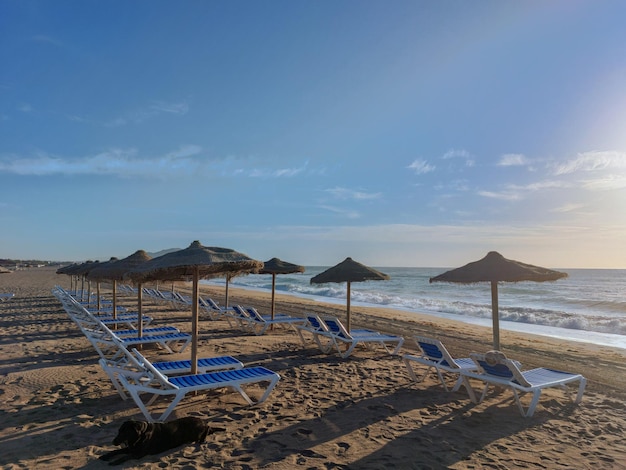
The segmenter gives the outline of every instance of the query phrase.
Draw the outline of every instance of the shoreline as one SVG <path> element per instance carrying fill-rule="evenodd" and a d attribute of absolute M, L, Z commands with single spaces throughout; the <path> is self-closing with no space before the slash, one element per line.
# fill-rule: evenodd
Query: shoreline
<path fill-rule="evenodd" d="M 500 331 L 508 330 L 523 335 L 527 334 L 566 341 L 580 342 L 626 350 L 626 336 L 615 334 L 565 328 L 559 327 L 508 321 L 500 319 Z M 379 309 L 399 312 L 405 314 L 414 315 L 435 321 L 445 320 L 491 329 L 491 319 L 459 316 L 454 314 L 439 312 L 428 312 L 408 309 L 396 306 L 379 305 L 351 300 L 351 304 L 353 308 L 357 307 Z M 276 296 L 281 295 L 298 299 L 330 304 L 339 307 L 346 305 L 346 299 L 330 298 L 308 294 L 298 294 L 276 291 Z M 237 289 L 247 292 L 251 292 L 271 296 L 271 289 L 229 285 L 229 289 Z M 207 286 L 216 289 L 214 294 L 219 295 L 220 285 L 200 283 L 200 289 Z"/>
<path fill-rule="evenodd" d="M 525 369 L 537 366 L 552 367 L 583 374 L 589 381 L 581 404 L 571 404 L 570 394 L 558 389 L 544 390 L 533 418 L 522 418 L 509 392 L 490 395 L 482 404 L 472 405 L 464 391 L 446 393 L 432 373 L 421 383 L 411 383 L 401 360 L 378 349 L 359 349 L 347 359 L 321 353 L 311 342 L 304 347 L 296 333 L 279 327 L 262 336 L 246 335 L 223 320 L 204 320 L 200 322 L 199 352 L 203 356 L 234 355 L 248 366 L 260 365 L 280 373 L 281 380 L 266 402 L 249 408 L 238 394 L 226 390 L 185 397 L 170 418 L 195 415 L 226 431 L 211 436 L 205 441 L 126 463 L 122 468 L 159 469 L 209 468 L 290 470 L 294 468 L 377 470 L 381 468 L 436 469 L 497 468 L 556 468 L 612 469 L 624 468 L 626 416 L 626 355 L 623 350 L 505 331 L 501 332 L 502 350 L 510 357 L 521 361 Z M 53 285 L 68 286 L 67 277 L 36 269 L 0 276 L 0 292 L 14 291 L 15 298 L 0 304 L 0 411 L 4 425 L 0 430 L 0 468 L 4 470 L 76 468 L 89 469 L 111 468 L 97 457 L 115 448 L 110 444 L 123 420 L 144 418 L 131 399 L 123 402 L 100 367 L 97 354 L 51 293 Z M 417 333 L 441 339 L 455 358 L 490 349 L 492 329 L 387 309 L 353 306 L 353 325 L 402 335 L 406 338 L 401 354 L 415 350 L 410 336 Z M 345 306 L 276 294 L 277 312 L 301 315 L 308 311 L 345 317 Z M 144 312 L 155 318 L 154 325 L 174 325 L 184 332 L 190 332 L 190 311 L 145 299 Z M 262 313 L 270 313 L 271 294 L 230 287 L 229 304 L 253 305 Z M 188 359 L 191 351 L 170 355 L 149 347 L 143 353 L 151 359 Z M 223 305 L 224 288 L 202 286 L 202 291 Z M 131 309 L 136 305 L 136 296 L 119 296 L 120 303 Z M 189 291 L 188 284 L 177 283 L 176 290 Z M 110 298 L 110 292 L 103 284 L 100 295 Z M 163 411 L 164 404 L 152 405 Z"/>

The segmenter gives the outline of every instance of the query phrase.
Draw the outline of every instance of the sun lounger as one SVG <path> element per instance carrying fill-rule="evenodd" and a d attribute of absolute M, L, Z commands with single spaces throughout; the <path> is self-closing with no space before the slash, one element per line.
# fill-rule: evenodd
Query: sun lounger
<path fill-rule="evenodd" d="M 13 293 L 0 293 L 0 302 L 6 302 L 13 298 L 16 295 Z"/>
<path fill-rule="evenodd" d="M 487 394 L 489 387 L 493 385 L 510 389 L 513 393 L 514 398 L 523 417 L 529 417 L 533 415 L 543 389 L 554 387 L 568 388 L 565 385 L 578 382 L 578 391 L 574 403 L 580 403 L 586 386 L 586 380 L 582 375 L 545 368 L 537 368 L 525 371 L 520 370 L 518 362 L 506 358 L 501 354 L 483 354 L 473 353 L 469 355 L 477 365 L 478 371 L 463 371 L 463 376 L 467 379 L 471 378 L 480 380 L 485 384 L 482 394 L 478 402 L 482 402 Z M 533 397 L 525 410 L 522 404 L 520 394 L 531 393 Z M 471 392 L 470 397 L 475 402 L 477 401 Z"/>
<path fill-rule="evenodd" d="M 333 342 L 333 344 L 342 358 L 348 357 L 353 351 L 355 347 L 359 344 L 369 347 L 373 344 L 380 344 L 389 353 L 394 355 L 397 354 L 404 341 L 404 337 L 382 334 L 373 330 L 354 330 L 349 333 L 340 320 L 335 317 L 331 317 L 321 316 L 320 318 L 328 330 L 328 336 Z M 342 352 L 340 343 L 347 344 L 347 349 Z M 395 344 L 395 348 L 391 351 L 386 343 Z"/>
<path fill-rule="evenodd" d="M 442 343 L 438 340 L 419 336 L 415 336 L 414 338 L 419 350 L 419 355 L 409 354 L 404 354 L 402 358 L 411 379 L 416 382 L 421 382 L 428 374 L 432 370 L 436 371 L 437 375 L 445 390 L 450 391 L 444 377 L 444 373 L 450 375 L 456 375 L 456 380 L 451 390 L 456 392 L 464 382 L 464 378 L 461 374 L 462 371 L 475 371 L 478 367 L 471 358 L 461 358 L 457 359 L 453 358 Z M 426 366 L 425 372 L 418 378 L 413 367 L 415 363 Z"/>
<path fill-rule="evenodd" d="M 152 365 L 148 360 L 144 359 L 145 372 L 140 378 L 133 374 L 120 373 L 118 377 L 123 387 L 131 396 L 147 420 L 152 421 L 164 421 L 171 413 L 182 399 L 190 392 L 201 392 L 225 387 L 234 389 L 251 405 L 259 404 L 266 400 L 280 378 L 279 374 L 263 367 L 250 367 L 226 371 L 168 377 Z M 156 418 L 149 412 L 148 407 L 160 396 L 171 397 L 172 400 L 167 409 Z M 245 390 L 244 386 L 267 383 L 266 389 L 258 400 L 253 400 Z M 141 397 L 146 395 L 150 397 L 146 400 Z"/>
<path fill-rule="evenodd" d="M 122 384 L 118 378 L 119 374 L 132 375 L 138 379 L 146 373 L 145 358 L 141 353 L 135 350 L 133 354 L 120 344 L 118 344 L 119 349 L 122 354 L 118 356 L 117 360 L 100 359 L 99 363 L 104 371 L 110 378 L 114 387 L 125 401 L 128 396 Z M 217 356 L 215 357 L 198 358 L 197 363 L 197 372 L 201 374 L 213 371 L 233 369 L 240 369 L 244 367 L 243 363 L 231 356 Z M 163 361 L 153 362 L 152 365 L 164 375 L 171 376 L 189 374 L 191 370 L 191 360 L 176 360 L 174 361 Z"/>
<path fill-rule="evenodd" d="M 213 321 L 221 316 L 232 313 L 233 309 L 230 307 L 221 307 L 212 299 L 208 297 L 203 298 L 199 296 L 199 305 L 209 316 Z"/>
<path fill-rule="evenodd" d="M 298 325 L 305 325 L 306 319 L 293 317 L 286 315 L 278 315 L 273 319 L 269 316 L 262 316 L 254 307 L 248 307 L 245 309 L 248 314 L 250 319 L 249 326 L 250 330 L 257 335 L 263 335 L 271 325 L 283 325 L 294 329 Z"/>
<path fill-rule="evenodd" d="M 225 317 L 230 325 L 232 326 L 231 318 L 242 330 L 248 331 L 252 328 L 253 324 L 249 314 L 244 308 L 238 305 L 234 305 L 232 308 L 232 311 L 226 313 Z"/>
<path fill-rule="evenodd" d="M 314 341 L 323 353 L 328 353 L 334 344 L 327 327 L 318 315 L 314 314 L 307 314 L 305 318 L 306 323 L 296 326 L 296 330 L 305 348 L 307 345 L 303 332 L 310 332 Z M 326 338 L 323 342 L 322 338 Z"/>

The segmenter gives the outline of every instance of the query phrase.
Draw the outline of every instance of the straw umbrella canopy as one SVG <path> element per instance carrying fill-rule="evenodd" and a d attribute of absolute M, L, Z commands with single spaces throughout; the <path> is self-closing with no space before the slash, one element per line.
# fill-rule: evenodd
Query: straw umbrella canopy
<path fill-rule="evenodd" d="M 73 268 L 71 271 L 72 274 L 81 278 L 81 300 L 85 299 L 84 298 L 84 283 L 86 274 L 92 269 L 96 267 L 99 263 L 99 261 L 88 260 Z M 88 294 L 88 300 L 90 300 L 90 292 Z M 90 290 L 90 285 L 88 289 Z"/>
<path fill-rule="evenodd" d="M 371 280 L 389 280 L 390 276 L 355 261 L 348 257 L 342 262 L 311 278 L 310 284 L 327 283 L 331 282 L 338 283 L 347 282 L 347 313 L 346 326 L 349 332 L 350 330 L 351 317 L 350 312 L 351 282 L 359 282 Z"/>
<path fill-rule="evenodd" d="M 113 299 L 113 317 L 117 318 L 117 282 L 124 280 L 124 275 L 129 271 L 143 264 L 152 259 L 144 250 L 137 250 L 136 252 L 123 259 L 112 262 L 94 269 L 90 272 L 89 277 L 99 280 L 108 280 L 112 281 Z M 137 289 L 138 293 L 138 335 L 141 336 L 143 327 L 142 316 L 142 290 L 140 284 Z"/>
<path fill-rule="evenodd" d="M 512 282 L 531 281 L 538 282 L 553 281 L 567 277 L 567 273 L 552 270 L 507 259 L 495 251 L 491 251 L 482 259 L 444 273 L 430 279 L 430 282 L 446 282 L 466 284 L 484 282 L 490 282 L 491 286 L 492 306 L 493 334 L 494 349 L 500 349 L 499 328 L 498 282 Z"/>
<path fill-rule="evenodd" d="M 192 374 L 197 373 L 198 311 L 198 284 L 200 279 L 213 277 L 217 273 L 233 273 L 257 270 L 262 267 L 262 263 L 232 249 L 216 247 L 206 247 L 194 240 L 188 248 L 166 254 L 151 260 L 126 273 L 125 277 L 138 281 L 173 280 L 182 280 L 193 279 L 192 303 L 192 343 L 191 358 Z"/>
<path fill-rule="evenodd" d="M 70 290 L 72 290 L 73 286 L 73 275 L 70 271 L 78 265 L 77 263 L 71 263 L 71 264 L 63 266 L 57 269 L 56 274 L 65 274 L 69 276 L 70 278 Z"/>
<path fill-rule="evenodd" d="M 102 280 L 92 276 L 92 273 L 97 270 L 104 268 L 114 262 L 119 260 L 117 257 L 111 257 L 108 261 L 99 263 L 98 265 L 89 270 L 86 274 L 87 279 L 90 281 L 95 280 L 97 287 L 97 309 L 99 313 L 101 307 L 100 296 L 100 281 Z"/>
<path fill-rule="evenodd" d="M 264 267 L 259 272 L 259 274 L 272 274 L 272 287 L 271 310 L 271 319 L 274 320 L 275 306 L 275 293 L 276 275 L 280 274 L 303 273 L 306 269 L 302 266 L 283 261 L 275 257 L 264 263 Z"/>

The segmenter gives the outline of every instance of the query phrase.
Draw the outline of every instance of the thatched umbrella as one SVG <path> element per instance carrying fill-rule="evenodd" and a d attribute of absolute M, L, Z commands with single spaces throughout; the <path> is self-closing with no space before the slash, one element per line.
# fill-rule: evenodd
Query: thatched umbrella
<path fill-rule="evenodd" d="M 389 276 L 374 269 L 357 262 L 348 257 L 342 262 L 311 278 L 310 283 L 325 283 L 332 282 L 336 283 L 347 282 L 347 311 L 346 327 L 349 332 L 351 320 L 350 315 L 351 282 L 359 282 L 371 280 L 390 280 Z"/>
<path fill-rule="evenodd" d="M 74 288 L 73 282 L 74 280 L 74 276 L 72 272 L 73 269 L 77 267 L 80 263 L 71 263 L 71 264 L 64 266 L 61 267 L 57 269 L 56 274 L 64 274 L 69 276 L 70 278 L 70 290 L 71 292 Z"/>
<path fill-rule="evenodd" d="M 57 269 L 56 273 L 59 274 L 64 274 L 69 276 L 70 278 L 70 291 L 74 291 L 75 294 L 78 287 L 74 285 L 75 276 L 73 272 L 73 270 L 77 268 L 80 264 L 81 263 L 73 263 L 71 264 Z"/>
<path fill-rule="evenodd" d="M 468 284 L 470 283 L 491 282 L 493 331 L 494 350 L 500 349 L 499 328 L 498 282 L 509 282 L 532 281 L 538 282 L 553 281 L 567 277 L 567 273 L 552 270 L 507 259 L 495 251 L 491 251 L 482 259 L 444 273 L 430 279 L 430 282 L 448 282 Z"/>
<path fill-rule="evenodd" d="M 271 320 L 274 320 L 275 306 L 275 291 L 276 275 L 280 274 L 303 273 L 305 270 L 304 266 L 298 265 L 283 261 L 275 257 L 264 263 L 264 267 L 259 272 L 259 274 L 272 274 L 272 280 Z"/>
<path fill-rule="evenodd" d="M 99 261 L 88 260 L 84 262 L 79 264 L 70 270 L 72 275 L 77 276 L 81 278 L 81 298 L 80 296 L 81 301 L 84 300 L 84 289 L 85 275 L 92 269 L 96 267 L 99 263 Z M 89 287 L 88 301 L 90 299 L 90 285 Z"/>
<path fill-rule="evenodd" d="M 117 281 L 124 281 L 124 275 L 129 271 L 143 264 L 152 259 L 144 250 L 139 250 L 125 258 L 97 268 L 90 272 L 89 276 L 94 279 L 103 280 L 108 280 L 112 281 L 113 299 L 113 317 L 117 318 Z M 142 335 L 143 324 L 142 317 L 142 289 L 140 283 L 137 290 L 138 292 L 138 336 Z"/>
<path fill-rule="evenodd" d="M 192 345 L 191 356 L 192 374 L 197 373 L 198 341 L 198 284 L 200 279 L 213 277 L 217 273 L 229 273 L 246 272 L 262 268 L 262 263 L 232 249 L 215 247 L 205 247 L 195 240 L 188 248 L 170 253 L 157 257 L 127 273 L 125 277 L 137 281 L 174 280 L 185 280 L 192 278 L 193 282 L 192 297 Z"/>
<path fill-rule="evenodd" d="M 100 279 L 90 276 L 93 272 L 99 269 L 102 269 L 114 262 L 118 261 L 118 257 L 111 257 L 108 261 L 99 263 L 99 264 L 91 269 L 87 272 L 86 276 L 89 281 L 95 280 L 97 287 L 97 311 L 99 312 L 101 308 L 100 289 Z"/>

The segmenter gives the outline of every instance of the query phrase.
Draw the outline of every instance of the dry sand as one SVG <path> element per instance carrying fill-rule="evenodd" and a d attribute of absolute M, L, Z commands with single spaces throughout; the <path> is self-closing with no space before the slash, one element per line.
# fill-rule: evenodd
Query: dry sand
<path fill-rule="evenodd" d="M 625 350 L 502 332 L 503 352 L 523 363 L 524 367 L 551 366 L 583 374 L 590 380 L 581 405 L 573 405 L 569 395 L 558 389 L 545 390 L 534 417 L 522 418 L 509 393 L 495 394 L 479 405 L 472 405 L 464 391 L 446 394 L 433 376 L 418 385 L 410 382 L 401 359 L 376 351 L 360 349 L 348 359 L 320 353 L 312 343 L 304 348 L 295 332 L 279 328 L 261 337 L 245 335 L 222 320 L 201 322 L 200 355 L 232 354 L 248 365 L 262 365 L 281 373 L 281 381 L 264 405 L 249 408 L 238 394 L 227 391 L 185 398 L 171 417 L 198 416 L 227 431 L 209 436 L 204 444 L 186 446 L 125 464 L 123 468 L 136 468 L 319 469 L 413 469 L 626 468 L 626 397 Z M 0 274 L 0 292 L 14 292 L 16 297 L 0 306 L 0 466 L 4 469 L 41 469 L 109 468 L 97 457 L 114 448 L 111 442 L 123 420 L 143 418 L 132 401 L 122 401 L 97 363 L 97 355 L 50 292 L 55 283 L 69 287 L 68 279 L 47 268 Z M 439 337 L 456 357 L 490 349 L 491 330 L 392 310 L 353 308 L 353 325 L 403 334 L 407 339 L 402 352 L 412 351 L 411 334 Z M 344 315 L 342 307 L 278 295 L 278 311 L 300 315 L 308 311 Z M 144 309 L 156 318 L 156 324 L 171 324 L 190 332 L 189 312 L 148 302 Z M 230 302 L 256 306 L 263 313 L 269 313 L 269 295 L 231 289 Z M 205 289 L 216 301 L 223 303 L 223 289 Z M 157 350 L 145 350 L 147 357 L 163 357 Z M 131 307 L 136 301 L 132 297 L 123 297 L 123 302 Z M 188 357 L 189 350 L 173 357 Z"/>

